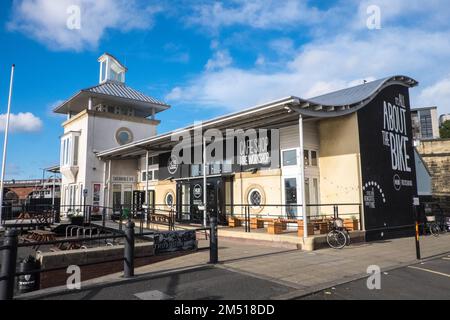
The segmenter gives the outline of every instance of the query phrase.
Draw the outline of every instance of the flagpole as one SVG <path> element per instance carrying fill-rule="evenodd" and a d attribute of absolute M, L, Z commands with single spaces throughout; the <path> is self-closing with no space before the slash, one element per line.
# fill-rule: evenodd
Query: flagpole
<path fill-rule="evenodd" d="M 3 222 L 3 202 L 4 180 L 6 163 L 7 145 L 8 141 L 9 125 L 10 119 L 11 101 L 12 97 L 13 85 L 15 65 L 13 63 L 11 70 L 11 77 L 10 81 L 9 94 L 7 111 L 7 115 L 5 131 L 4 138 L 3 155 L 2 162 L 2 168 L 0 182 L 0 228 L 2 228 Z"/>

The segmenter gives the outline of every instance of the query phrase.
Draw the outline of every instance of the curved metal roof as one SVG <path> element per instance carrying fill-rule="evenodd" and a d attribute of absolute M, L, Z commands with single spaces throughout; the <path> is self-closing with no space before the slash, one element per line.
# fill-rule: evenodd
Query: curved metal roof
<path fill-rule="evenodd" d="M 338 116 L 354 112 L 371 102 L 378 94 L 382 90 L 386 87 L 392 85 L 401 85 L 410 88 L 418 85 L 418 81 L 406 76 L 392 76 L 355 86 L 308 99 L 297 98 L 298 102 L 294 109 L 298 112 L 304 115 L 322 117 L 331 117 Z"/>

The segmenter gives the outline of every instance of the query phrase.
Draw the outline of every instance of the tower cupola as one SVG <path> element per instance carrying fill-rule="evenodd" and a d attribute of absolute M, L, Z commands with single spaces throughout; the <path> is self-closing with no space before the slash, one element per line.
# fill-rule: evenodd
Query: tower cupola
<path fill-rule="evenodd" d="M 125 83 L 125 75 L 128 70 L 125 66 L 114 57 L 108 53 L 104 53 L 103 55 L 99 57 L 98 61 L 100 64 L 100 75 L 99 82 L 100 84 L 104 83 L 108 81 L 113 81 L 123 83 Z"/>

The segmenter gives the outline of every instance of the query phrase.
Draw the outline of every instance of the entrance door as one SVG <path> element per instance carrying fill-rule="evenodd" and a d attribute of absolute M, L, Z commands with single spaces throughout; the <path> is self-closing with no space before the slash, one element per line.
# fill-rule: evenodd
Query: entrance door
<path fill-rule="evenodd" d="M 286 209 L 285 208 L 286 213 L 286 217 L 294 219 L 297 218 L 298 214 L 297 201 L 297 178 L 292 177 L 294 178 L 285 178 L 284 181 L 284 190 Z"/>

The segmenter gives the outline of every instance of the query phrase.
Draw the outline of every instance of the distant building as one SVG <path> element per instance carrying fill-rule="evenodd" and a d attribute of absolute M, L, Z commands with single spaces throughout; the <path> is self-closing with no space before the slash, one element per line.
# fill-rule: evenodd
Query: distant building
<path fill-rule="evenodd" d="M 443 114 L 445 115 L 441 115 L 439 121 L 440 126 L 442 126 L 446 121 L 450 121 L 450 114 Z"/>
<path fill-rule="evenodd" d="M 411 113 L 413 130 L 413 136 L 414 140 L 423 140 L 438 139 L 440 138 L 439 129 L 439 124 L 437 107 L 426 107 L 422 108 L 411 109 Z"/>

